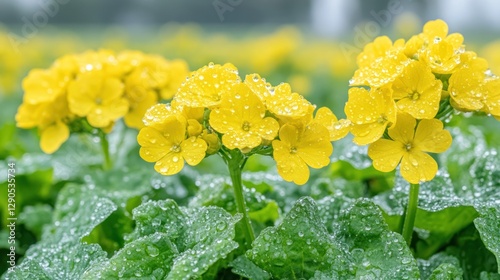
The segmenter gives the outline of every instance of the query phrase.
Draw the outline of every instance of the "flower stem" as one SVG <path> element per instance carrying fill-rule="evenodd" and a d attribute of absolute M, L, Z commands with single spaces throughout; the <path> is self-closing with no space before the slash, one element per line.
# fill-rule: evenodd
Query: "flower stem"
<path fill-rule="evenodd" d="M 107 139 L 106 135 L 104 132 L 100 131 L 99 134 L 100 141 L 104 159 L 103 164 L 103 168 L 104 170 L 108 170 L 112 168 L 112 164 L 109 151 L 109 143 Z"/>
<path fill-rule="evenodd" d="M 247 213 L 245 200 L 243 191 L 242 180 L 242 170 L 245 163 L 245 159 L 243 154 L 239 150 L 235 150 L 230 152 L 230 157 L 228 161 L 228 165 L 230 176 L 232 181 L 234 194 L 238 212 L 242 214 L 242 219 L 240 222 L 244 233 L 245 239 L 245 248 L 248 249 L 250 248 L 255 236 L 250 220 Z"/>
<path fill-rule="evenodd" d="M 417 208 L 418 204 L 419 184 L 410 184 L 410 189 L 407 207 L 404 219 L 402 234 L 408 245 L 410 245 L 412 237 Z"/>

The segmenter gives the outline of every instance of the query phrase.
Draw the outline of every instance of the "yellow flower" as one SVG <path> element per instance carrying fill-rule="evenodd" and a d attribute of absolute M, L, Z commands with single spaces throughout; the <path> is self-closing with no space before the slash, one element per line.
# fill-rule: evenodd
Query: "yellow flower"
<path fill-rule="evenodd" d="M 162 99 L 171 99 L 175 94 L 183 81 L 185 81 L 189 74 L 189 69 L 187 63 L 183 60 L 172 60 L 174 61 L 169 61 L 168 65 L 168 69 L 169 79 L 167 84 L 161 89 L 160 95 Z"/>
<path fill-rule="evenodd" d="M 337 118 L 329 108 L 325 107 L 318 108 L 318 110 L 313 121 L 318 123 L 324 126 L 328 129 L 330 136 L 330 141 L 336 141 L 340 139 L 345 137 L 349 132 L 351 124 L 349 120 L 342 119 L 338 120 Z"/>
<path fill-rule="evenodd" d="M 137 137 L 138 142 L 141 146 L 140 151 L 140 156 L 146 161 L 151 162 L 155 162 L 155 170 L 161 174 L 166 175 L 172 175 L 181 171 L 185 162 L 192 166 L 199 164 L 206 154 L 207 147 L 207 143 L 203 140 L 197 137 L 193 136 L 186 139 L 186 120 L 182 117 L 170 116 L 163 124 L 162 128 L 145 127 L 141 129 Z"/>
<path fill-rule="evenodd" d="M 234 86 L 241 82 L 237 69 L 233 65 L 228 63 L 222 66 L 217 64 L 210 63 L 208 66 L 205 66 L 193 72 L 191 76 L 180 86 L 174 100 L 182 106 L 195 107 L 193 108 L 200 107 L 212 108 L 220 104 L 222 96 L 225 94 L 230 94 L 234 91 Z"/>
<path fill-rule="evenodd" d="M 390 88 L 385 87 L 380 89 L 372 89 L 369 91 L 363 88 L 353 88 L 349 89 L 349 95 L 348 100 L 345 106 L 345 111 L 347 118 L 351 123 L 351 132 L 354 136 L 353 141 L 359 145 L 365 145 L 373 142 L 381 138 L 386 128 L 392 126 L 396 121 L 397 109 L 392 97 L 392 93 Z"/>
<path fill-rule="evenodd" d="M 409 58 L 404 53 L 404 40 L 396 40 L 393 45 L 388 37 L 378 37 L 374 42 L 369 44 L 364 48 L 363 52 L 359 54 L 357 60 L 359 69 L 355 71 L 353 78 L 349 81 L 350 85 L 356 86 L 355 85 L 375 87 L 381 87 L 392 82 L 395 78 L 399 76 L 407 63 L 409 62 Z"/>
<path fill-rule="evenodd" d="M 210 125 L 218 132 L 223 134 L 222 139 L 222 144 L 230 149 L 237 149 L 246 150 L 254 148 L 260 145 L 263 140 L 273 140 L 277 135 L 279 128 L 278 122 L 273 117 L 265 117 L 266 109 L 262 102 L 249 88 L 246 84 L 242 83 L 234 87 L 232 94 L 224 95 L 219 108 L 213 110 L 210 114 Z"/>
<path fill-rule="evenodd" d="M 96 71 L 101 71 L 112 77 L 119 78 L 124 74 L 127 69 L 121 66 L 124 65 L 118 60 L 113 51 L 107 50 L 100 50 L 96 51 L 88 51 L 79 55 L 75 56 L 75 59 L 78 70 L 81 73 Z"/>
<path fill-rule="evenodd" d="M 442 82 L 436 79 L 429 66 L 422 62 L 418 61 L 412 61 L 403 71 L 401 75 L 394 82 L 392 87 L 393 91 L 393 99 L 398 100 L 396 103 L 398 109 L 409 114 L 418 119 L 431 119 L 437 114 L 441 97 L 442 86 Z"/>
<path fill-rule="evenodd" d="M 123 90 L 124 86 L 120 80 L 107 76 L 100 71 L 92 71 L 80 74 L 75 81 L 71 82 L 68 91 L 68 99 L 70 111 L 75 114 L 81 117 L 86 117 L 90 125 L 99 128 L 107 127 L 112 122 L 124 116 L 127 112 L 129 108 L 128 102 L 123 96 Z"/>
<path fill-rule="evenodd" d="M 380 139 L 369 146 L 368 151 L 368 155 L 373 161 L 374 168 L 380 171 L 387 172 L 394 170 L 400 162 L 401 163 L 400 172 L 404 179 L 411 183 L 416 184 L 420 182 L 429 181 L 433 179 L 438 169 L 436 161 L 429 155 L 425 152 L 436 153 L 441 153 L 447 150 L 451 144 L 452 140 L 450 133 L 445 129 L 444 131 L 442 122 L 436 119 L 423 119 L 418 124 L 415 118 L 408 114 L 403 113 L 398 115 L 396 124 L 388 130 L 389 136 L 393 139 Z"/>
<path fill-rule="evenodd" d="M 279 132 L 279 140 L 272 141 L 273 151 L 273 157 L 277 164 L 278 173 L 286 181 L 293 182 L 299 185 L 305 184 L 309 178 L 310 172 L 308 166 L 315 168 L 320 168 L 330 164 L 330 156 L 333 150 L 328 130 L 322 125 L 318 123 L 312 123 L 303 130 L 300 130 L 295 126 L 288 124 L 283 125 Z"/>
<path fill-rule="evenodd" d="M 315 107 L 301 95 L 297 93 L 292 93 L 292 89 L 288 83 L 282 83 L 275 87 L 273 87 L 257 74 L 246 75 L 244 83 L 263 101 L 268 110 L 278 118 L 282 123 L 292 122 L 307 116 L 314 111 Z"/>
<path fill-rule="evenodd" d="M 424 48 L 423 48 L 421 53 L 418 57 L 429 65 L 434 73 L 447 74 L 452 73 L 460 63 L 460 56 L 464 50 L 462 45 L 463 43 L 463 37 L 460 33 L 455 33 L 448 35 L 448 25 L 443 21 L 439 19 L 438 20 L 430 21 L 425 24 L 423 28 L 423 32 L 418 36 L 420 37 Z"/>

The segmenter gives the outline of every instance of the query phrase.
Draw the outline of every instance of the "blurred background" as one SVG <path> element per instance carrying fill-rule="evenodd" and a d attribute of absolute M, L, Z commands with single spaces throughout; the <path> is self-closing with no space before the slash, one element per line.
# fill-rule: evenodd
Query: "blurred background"
<path fill-rule="evenodd" d="M 20 81 L 31 68 L 48 67 L 54 59 L 64 54 L 104 48 L 114 50 L 134 49 L 162 55 L 169 59 L 179 58 L 186 60 L 192 71 L 212 61 L 216 63 L 230 62 L 239 68 L 242 75 L 256 72 L 267 78 L 272 83 L 289 82 L 295 91 L 305 95 L 313 102 L 332 107 L 337 114 L 342 115 L 342 109 L 347 96 L 348 81 L 355 69 L 355 58 L 365 45 L 378 36 L 387 35 L 393 38 L 408 38 L 421 31 L 423 24 L 428 20 L 441 18 L 448 22 L 451 31 L 464 34 L 467 48 L 478 52 L 489 60 L 493 71 L 500 74 L 500 16 L 500 1 L 492 0 L 273 0 L 171 0 L 167 1 L 149 0 L 88 0 L 84 1 L 68 0 L 0 0 L 0 95 L 17 95 L 21 93 Z"/>

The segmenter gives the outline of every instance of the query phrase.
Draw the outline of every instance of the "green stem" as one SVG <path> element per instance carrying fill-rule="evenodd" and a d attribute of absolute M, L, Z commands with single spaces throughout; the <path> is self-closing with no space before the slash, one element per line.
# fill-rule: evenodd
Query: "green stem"
<path fill-rule="evenodd" d="M 106 135 L 104 132 L 100 131 L 99 133 L 100 141 L 104 159 L 103 164 L 103 168 L 104 170 L 108 170 L 112 168 L 112 164 L 109 151 L 109 143 L 107 139 Z"/>
<path fill-rule="evenodd" d="M 419 184 L 410 184 L 410 189 L 407 207 L 404 219 L 402 234 L 408 245 L 410 245 L 412 237 L 417 208 L 418 204 Z"/>
<path fill-rule="evenodd" d="M 234 194 L 238 212 L 242 214 L 242 220 L 240 221 L 245 237 L 245 248 L 248 249 L 250 248 L 255 236 L 250 220 L 247 213 L 245 200 L 243 191 L 242 178 L 242 170 L 246 161 L 243 154 L 238 150 L 229 152 L 231 156 L 228 161 L 228 165 L 229 171 L 233 186 Z"/>

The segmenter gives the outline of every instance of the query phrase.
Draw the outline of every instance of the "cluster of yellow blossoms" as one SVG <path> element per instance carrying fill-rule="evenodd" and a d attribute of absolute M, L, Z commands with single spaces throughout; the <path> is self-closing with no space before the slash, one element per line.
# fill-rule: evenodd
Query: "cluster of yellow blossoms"
<path fill-rule="evenodd" d="M 450 133 L 443 129 L 443 124 L 439 119 L 451 114 L 454 109 L 461 111 L 481 111 L 500 118 L 500 79 L 489 71 L 487 62 L 471 51 L 466 51 L 463 42 L 463 35 L 456 33 L 448 34 L 448 27 L 443 20 L 435 20 L 425 24 L 423 32 L 406 41 L 398 40 L 393 43 L 387 36 L 379 37 L 366 46 L 357 59 L 358 68 L 349 84 L 353 86 L 365 86 L 371 88 L 356 87 L 349 89 L 349 98 L 345 108 L 347 119 L 351 121 L 351 132 L 354 136 L 354 142 L 360 145 L 370 144 L 368 152 L 375 168 L 385 172 L 392 171 L 401 163 L 401 175 L 411 183 L 417 183 L 431 180 L 437 172 L 437 162 L 425 152 L 436 153 L 444 152 L 451 144 L 452 140 Z"/>
<path fill-rule="evenodd" d="M 187 65 L 184 61 L 168 61 L 158 56 L 148 55 L 134 51 L 126 51 L 118 54 L 105 50 L 87 52 L 77 55 L 68 55 L 56 60 L 49 69 L 33 69 L 23 81 L 24 99 L 17 112 L 16 119 L 18 127 L 25 128 L 37 127 L 41 135 L 40 147 L 45 153 L 51 153 L 57 150 L 68 138 L 71 132 L 89 132 L 97 128 L 104 132 L 109 132 L 116 121 L 123 117 L 126 125 L 136 128 L 143 127 L 142 118 L 147 109 L 162 99 L 171 99 L 178 87 L 189 73 Z"/>
<path fill-rule="evenodd" d="M 179 172 L 183 167 L 185 162 L 191 165 L 196 165 L 207 155 L 218 153 L 224 158 L 233 151 L 237 150 L 247 157 L 255 154 L 272 155 L 276 162 L 279 174 L 287 181 L 292 181 L 298 184 L 305 184 L 309 177 L 309 167 L 320 168 L 329 164 L 333 148 L 331 142 L 344 137 L 348 132 L 348 127 L 344 121 L 338 121 L 334 114 L 326 107 L 320 108 L 313 117 L 315 107 L 298 93 L 293 93 L 289 84 L 285 83 L 273 86 L 257 74 L 248 74 L 243 82 L 239 76 L 237 69 L 231 64 L 220 65 L 211 63 L 194 72 L 181 86 L 170 104 L 158 104 L 149 109 L 144 118 L 145 127 L 139 132 L 138 141 L 141 146 L 140 154 L 143 159 L 149 162 L 156 162 L 155 170 L 164 175 L 171 175 Z"/>

